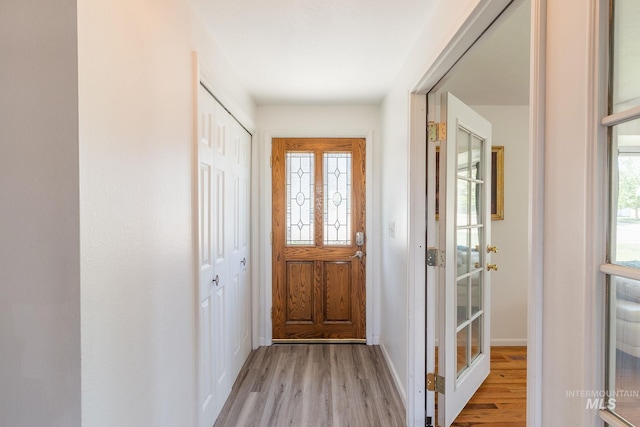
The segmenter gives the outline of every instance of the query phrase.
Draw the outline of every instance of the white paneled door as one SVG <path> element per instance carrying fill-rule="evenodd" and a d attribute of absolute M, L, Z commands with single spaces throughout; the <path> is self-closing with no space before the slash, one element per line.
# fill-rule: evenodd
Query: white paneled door
<path fill-rule="evenodd" d="M 215 99 L 200 85 L 198 100 L 198 181 L 199 339 L 199 410 L 201 427 L 211 427 L 230 393 L 234 381 L 251 349 L 251 308 L 249 263 L 249 197 L 251 137 Z"/>
<path fill-rule="evenodd" d="M 441 143 L 439 154 L 439 198 L 439 246 L 443 252 L 444 268 L 439 268 L 438 305 L 438 375 L 444 385 L 439 388 L 437 417 L 439 426 L 450 426 L 469 400 L 490 373 L 490 271 L 495 268 L 490 259 L 491 252 L 496 250 L 491 245 L 491 124 L 450 93 L 443 93 L 440 105 L 440 118 L 446 118 L 446 136 Z M 430 222 L 435 218 L 435 203 L 428 212 Z M 433 294 L 430 310 L 435 310 Z"/>

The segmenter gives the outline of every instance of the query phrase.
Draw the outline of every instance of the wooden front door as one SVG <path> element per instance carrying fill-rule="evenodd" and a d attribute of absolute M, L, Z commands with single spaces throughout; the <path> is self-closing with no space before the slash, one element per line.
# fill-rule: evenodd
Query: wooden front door
<path fill-rule="evenodd" d="M 365 139 L 315 139 L 299 138 L 294 139 L 274 139 L 272 144 L 273 204 L 273 279 L 272 318 L 274 342 L 293 339 L 300 340 L 335 339 L 365 341 Z"/>

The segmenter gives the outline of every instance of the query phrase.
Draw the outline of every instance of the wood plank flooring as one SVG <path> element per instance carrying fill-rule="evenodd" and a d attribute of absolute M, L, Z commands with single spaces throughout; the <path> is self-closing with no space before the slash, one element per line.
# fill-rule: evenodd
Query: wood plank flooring
<path fill-rule="evenodd" d="M 293 426 L 297 427 L 316 426 L 345 427 L 404 427 L 405 410 L 379 346 L 353 344 L 299 344 L 262 347 L 250 354 L 214 427 L 247 427 L 251 426 L 272 427 Z"/>
<path fill-rule="evenodd" d="M 526 347 L 491 347 L 491 373 L 454 422 L 453 427 L 485 427 L 489 426 L 496 427 L 526 427 Z"/>

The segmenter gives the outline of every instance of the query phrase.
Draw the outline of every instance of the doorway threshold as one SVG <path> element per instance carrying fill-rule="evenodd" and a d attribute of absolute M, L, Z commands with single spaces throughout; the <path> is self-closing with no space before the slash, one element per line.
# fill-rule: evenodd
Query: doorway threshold
<path fill-rule="evenodd" d="M 272 342 L 274 344 L 366 344 L 366 339 L 349 339 L 317 338 L 303 338 L 299 339 L 273 339 Z"/>

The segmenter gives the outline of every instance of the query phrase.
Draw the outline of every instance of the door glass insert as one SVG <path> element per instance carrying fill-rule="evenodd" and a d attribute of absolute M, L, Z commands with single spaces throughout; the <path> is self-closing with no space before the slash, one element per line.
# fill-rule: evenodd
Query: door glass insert
<path fill-rule="evenodd" d="M 469 225 L 477 225 L 480 219 L 481 215 L 481 209 L 482 205 L 481 200 L 482 188 L 481 188 L 483 184 L 476 182 L 469 182 L 470 190 L 470 194 L 469 201 L 470 205 L 469 210 Z"/>
<path fill-rule="evenodd" d="M 352 153 L 323 153 L 324 161 L 323 177 L 324 187 L 324 245 L 340 245 L 347 246 L 351 245 L 351 197 L 352 175 Z"/>
<path fill-rule="evenodd" d="M 468 307 L 469 299 L 469 288 L 468 277 L 465 277 L 457 281 L 457 315 L 458 321 L 457 326 L 459 326 L 470 318 L 468 316 L 469 311 Z"/>
<path fill-rule="evenodd" d="M 481 317 L 477 317 L 476 319 L 472 321 L 471 326 L 471 363 L 480 355 L 481 343 L 480 341 L 481 337 Z"/>
<path fill-rule="evenodd" d="M 458 127 L 457 152 L 458 150 L 457 163 L 457 175 L 462 178 L 470 178 L 470 165 L 469 161 L 470 143 L 470 134 L 467 130 L 462 127 Z"/>
<path fill-rule="evenodd" d="M 481 250 L 483 230 L 482 199 L 485 190 L 483 177 L 485 141 L 462 126 L 458 126 L 457 174 L 456 185 L 456 242 L 457 264 L 457 307 L 456 314 L 457 336 L 457 359 L 458 377 L 471 366 L 473 362 L 481 353 L 483 312 L 482 300 L 483 290 L 483 259 Z"/>
<path fill-rule="evenodd" d="M 472 254 L 470 244 L 470 229 L 458 229 L 457 232 L 457 246 L 456 250 L 457 266 L 457 273 L 458 277 L 466 273 L 468 273 L 473 266 L 472 259 Z"/>
<path fill-rule="evenodd" d="M 466 179 L 457 179 L 457 195 L 458 199 L 457 208 L 457 213 L 458 225 L 461 226 L 470 225 L 469 216 L 470 210 L 469 210 L 471 187 L 471 183 Z"/>
<path fill-rule="evenodd" d="M 480 272 L 475 272 L 471 277 L 471 315 L 473 316 L 479 312 L 482 304 L 482 286 L 481 279 L 482 281 L 482 276 Z"/>
<path fill-rule="evenodd" d="M 469 341 L 468 334 L 469 325 L 461 328 L 457 333 L 457 376 L 459 377 L 469 366 L 468 362 L 467 353 L 467 345 Z"/>
<path fill-rule="evenodd" d="M 314 152 L 287 152 L 285 156 L 286 162 L 286 245 L 314 245 L 314 183 Z"/>

